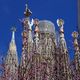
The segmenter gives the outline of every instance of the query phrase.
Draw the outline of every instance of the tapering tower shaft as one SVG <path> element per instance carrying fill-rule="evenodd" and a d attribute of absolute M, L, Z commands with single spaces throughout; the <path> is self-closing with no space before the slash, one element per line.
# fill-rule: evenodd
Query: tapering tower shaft
<path fill-rule="evenodd" d="M 14 80 L 18 80 L 18 61 L 17 50 L 15 42 L 15 30 L 17 29 L 13 28 L 12 29 L 12 38 L 10 43 L 8 52 L 5 63 L 5 79 L 7 80 L 11 80 L 9 79 Z"/>
<path fill-rule="evenodd" d="M 72 36 L 74 40 L 73 44 L 74 42 L 74 50 L 75 52 L 74 57 L 74 61 L 75 73 L 75 78 L 73 79 L 77 80 L 75 79 L 79 80 L 80 78 L 80 53 L 79 46 L 77 38 L 78 38 L 78 32 L 74 31 L 72 34 Z"/>
<path fill-rule="evenodd" d="M 58 19 L 57 22 L 57 23 L 60 28 L 60 34 L 59 47 L 59 61 L 60 67 L 59 65 L 60 71 L 60 72 L 59 76 L 60 74 L 59 79 L 62 80 L 72 80 L 71 75 L 71 73 L 69 65 L 70 65 L 69 61 L 69 57 L 66 43 L 64 36 L 64 31 L 63 27 L 64 21 L 62 19 Z"/>
<path fill-rule="evenodd" d="M 25 17 L 22 21 L 23 28 L 22 37 L 22 54 L 20 68 L 20 80 L 26 80 L 26 74 L 28 71 L 27 66 L 31 57 L 32 51 L 33 42 L 32 37 L 32 32 L 31 34 L 32 29 L 33 28 L 31 28 L 33 24 L 33 19 L 31 23 L 30 24 L 30 19 L 29 18 L 32 12 L 29 10 L 27 5 L 26 4 L 26 9 L 24 13 Z M 28 68 L 29 68 L 29 67 L 28 66 Z"/>

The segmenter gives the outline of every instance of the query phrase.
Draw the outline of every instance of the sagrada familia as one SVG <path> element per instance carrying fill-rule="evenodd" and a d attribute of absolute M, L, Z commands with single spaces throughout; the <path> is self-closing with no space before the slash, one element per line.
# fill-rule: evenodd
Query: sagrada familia
<path fill-rule="evenodd" d="M 21 20 L 20 21 L 22 24 L 23 29 L 22 34 L 22 52 L 20 64 L 17 62 L 19 62 L 18 60 L 17 49 L 15 39 L 15 33 L 16 29 L 14 28 L 12 28 L 12 37 L 7 54 L 4 65 L 3 64 L 4 71 L 3 75 L 0 78 L 0 80 L 80 80 L 80 50 L 77 38 L 78 38 L 78 32 L 74 31 L 72 34 L 73 39 L 74 51 L 74 60 L 72 61 L 70 61 L 69 57 L 69 53 L 67 47 L 65 38 L 64 33 L 64 21 L 61 19 L 57 19 L 57 24 L 59 27 L 59 35 L 60 36 L 56 37 L 56 33 L 54 24 L 51 21 L 45 20 L 32 19 L 32 21 L 30 21 L 30 17 L 32 13 L 26 4 L 26 8 L 24 14 L 24 18 Z M 32 27 L 34 27 L 34 33 L 32 33 Z"/>

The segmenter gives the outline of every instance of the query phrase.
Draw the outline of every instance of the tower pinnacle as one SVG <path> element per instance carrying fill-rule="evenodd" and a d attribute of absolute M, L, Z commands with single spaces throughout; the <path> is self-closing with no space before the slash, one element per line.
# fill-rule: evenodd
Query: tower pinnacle
<path fill-rule="evenodd" d="M 72 34 L 72 36 L 74 40 L 74 42 L 73 40 L 75 54 L 74 55 L 74 60 L 75 72 L 75 78 L 74 76 L 75 80 L 79 79 L 78 80 L 80 79 L 80 53 L 78 41 L 78 32 L 74 31 Z"/>
<path fill-rule="evenodd" d="M 71 73 L 69 65 L 69 59 L 68 55 L 69 57 L 68 52 L 66 42 L 64 35 L 64 28 L 63 30 L 64 26 L 64 21 L 62 19 L 58 19 L 57 22 L 58 27 L 59 25 L 60 31 L 60 36 L 59 45 L 60 51 L 59 51 L 61 56 L 59 58 L 60 63 L 59 61 L 60 65 L 59 63 L 60 70 L 60 74 L 61 72 L 60 76 L 62 79 L 63 80 L 72 80 L 71 77 L 72 76 L 68 76 L 72 74 Z M 64 67 L 64 65 L 65 65 L 65 66 Z M 63 77 L 63 75 L 64 75 L 64 76 Z"/>
<path fill-rule="evenodd" d="M 27 3 L 26 6 L 25 4 L 26 8 L 24 14 L 26 17 L 29 17 L 32 13 L 28 7 Z"/>
<path fill-rule="evenodd" d="M 12 33 L 12 37 L 11 41 L 14 42 L 15 42 L 15 34 L 16 28 L 14 27 L 11 28 Z"/>
<path fill-rule="evenodd" d="M 72 34 L 72 36 L 74 39 L 74 46 L 78 46 L 78 39 L 77 41 L 78 36 L 78 32 L 74 31 Z"/>
<path fill-rule="evenodd" d="M 5 62 L 5 76 L 6 80 L 18 80 L 18 62 L 17 49 L 15 41 L 15 34 L 16 28 L 13 27 L 11 30 L 12 30 L 12 36 L 11 40 L 7 54 L 7 56 Z M 9 70 L 9 71 L 8 72 L 8 70 Z"/>
<path fill-rule="evenodd" d="M 57 19 L 57 24 L 60 28 L 60 33 L 64 33 L 63 24 L 64 26 L 64 21 L 61 19 Z"/>

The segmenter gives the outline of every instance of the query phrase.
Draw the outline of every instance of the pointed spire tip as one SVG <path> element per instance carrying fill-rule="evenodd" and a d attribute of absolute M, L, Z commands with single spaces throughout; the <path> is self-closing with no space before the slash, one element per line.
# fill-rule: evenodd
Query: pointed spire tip
<path fill-rule="evenodd" d="M 14 28 L 13 26 L 11 29 L 12 32 L 15 32 L 16 30 L 15 26 Z"/>
<path fill-rule="evenodd" d="M 61 27 L 62 26 L 64 25 L 64 20 L 62 19 L 57 19 L 57 25 Z"/>
<path fill-rule="evenodd" d="M 74 38 L 78 38 L 78 34 L 79 35 L 77 31 L 74 31 L 72 34 L 73 39 Z"/>
<path fill-rule="evenodd" d="M 15 42 L 15 36 L 16 28 L 14 27 L 11 28 L 12 33 L 12 37 L 11 41 L 14 42 Z"/>

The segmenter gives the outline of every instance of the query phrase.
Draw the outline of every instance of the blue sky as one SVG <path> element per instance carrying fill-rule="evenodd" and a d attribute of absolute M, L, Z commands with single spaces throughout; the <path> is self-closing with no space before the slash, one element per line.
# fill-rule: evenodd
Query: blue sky
<path fill-rule="evenodd" d="M 25 9 L 25 5 L 27 1 L 29 6 L 29 7 L 31 10 L 33 14 L 32 14 L 31 18 L 37 18 L 41 20 L 45 20 L 46 19 L 52 21 L 54 24 L 57 31 L 58 29 L 58 25 L 57 27 L 56 21 L 59 17 L 60 18 L 64 19 L 65 23 L 64 27 L 65 33 L 65 37 L 67 41 L 67 43 L 70 53 L 69 53 L 72 60 L 73 56 L 72 41 L 71 33 L 75 30 L 77 30 L 77 26 L 76 28 L 77 24 L 77 0 L 0 0 L 0 54 L 1 56 L 5 56 L 7 53 L 7 52 L 11 38 L 11 32 L 10 30 L 12 26 L 16 26 L 17 30 L 16 35 L 16 41 L 18 52 L 19 58 L 21 54 L 21 44 L 22 46 L 21 42 L 22 36 L 21 38 L 22 27 L 21 22 L 20 24 L 19 19 L 22 19 L 24 17 L 24 13 L 23 15 Z"/>

